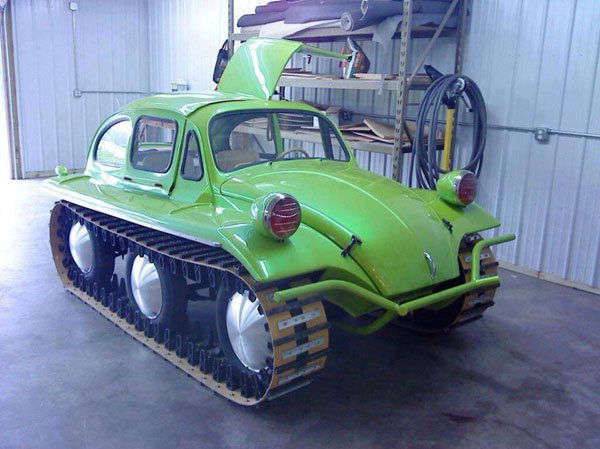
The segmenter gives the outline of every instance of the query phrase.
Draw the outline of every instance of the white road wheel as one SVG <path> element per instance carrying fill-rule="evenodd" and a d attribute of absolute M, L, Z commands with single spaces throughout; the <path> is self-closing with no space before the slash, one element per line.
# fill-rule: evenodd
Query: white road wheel
<path fill-rule="evenodd" d="M 229 299 L 226 312 L 226 324 L 228 337 L 235 355 L 246 368 L 256 372 L 267 367 L 267 359 L 273 357 L 271 333 L 268 329 L 266 316 L 259 311 L 259 300 L 250 301 L 249 291 L 245 289 L 244 293 L 236 292 Z"/>
<path fill-rule="evenodd" d="M 161 282 L 156 266 L 149 260 L 147 256 L 137 256 L 133 262 L 131 270 L 131 289 L 134 299 L 142 313 L 150 319 L 156 318 L 161 312 L 163 305 L 163 294 Z"/>
<path fill-rule="evenodd" d="M 94 254 L 92 241 L 88 229 L 78 222 L 72 225 L 69 235 L 69 248 L 72 256 L 76 264 L 83 273 L 86 274 L 92 271 Z"/>

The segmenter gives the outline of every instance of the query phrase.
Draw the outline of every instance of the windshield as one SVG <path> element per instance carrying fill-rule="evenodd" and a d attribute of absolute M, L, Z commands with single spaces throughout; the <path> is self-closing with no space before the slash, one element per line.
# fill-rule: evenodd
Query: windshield
<path fill-rule="evenodd" d="M 338 134 L 326 119 L 316 114 L 305 112 L 248 111 L 220 115 L 211 122 L 210 131 L 211 146 L 217 168 L 224 172 L 229 172 L 252 165 L 278 160 L 307 159 L 323 159 L 341 161 L 349 161 L 349 155 Z"/>

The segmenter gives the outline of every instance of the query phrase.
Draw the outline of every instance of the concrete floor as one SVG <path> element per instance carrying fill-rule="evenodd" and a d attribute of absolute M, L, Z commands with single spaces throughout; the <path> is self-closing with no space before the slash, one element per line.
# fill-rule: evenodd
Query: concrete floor
<path fill-rule="evenodd" d="M 54 200 L 39 192 L 39 181 L 19 181 L 2 186 L 5 207 L 0 227 L 0 448 L 66 448 L 124 447 L 281 448 L 294 447 L 387 448 L 413 447 L 426 448 L 600 448 L 600 297 L 505 271 L 495 307 L 482 320 L 447 335 L 423 336 L 392 328 L 370 337 L 359 337 L 332 331 L 333 351 L 324 376 L 310 386 L 259 409 L 240 408 L 215 395 L 118 330 L 106 320 L 62 290 L 51 260 L 47 234 L 48 213 Z"/>

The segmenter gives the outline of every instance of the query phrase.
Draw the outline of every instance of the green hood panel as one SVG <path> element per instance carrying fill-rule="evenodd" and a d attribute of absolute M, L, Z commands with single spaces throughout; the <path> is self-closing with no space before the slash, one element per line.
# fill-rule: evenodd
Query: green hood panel
<path fill-rule="evenodd" d="M 267 38 L 253 38 L 242 44 L 229 61 L 218 85 L 218 91 L 248 95 L 261 99 L 268 100 L 272 97 L 282 73 L 291 58 L 295 53 L 302 52 L 317 56 L 346 60 L 349 56 L 306 45 L 301 42 L 287 40 Z"/>
<path fill-rule="evenodd" d="M 349 244 L 351 234 L 359 237 L 363 242 L 353 248 L 350 255 L 364 270 L 382 294 L 389 297 L 435 284 L 458 276 L 457 252 L 461 236 L 450 233 L 430 203 L 406 187 L 386 178 L 363 170 L 352 164 L 324 161 L 281 161 L 269 165 L 244 169 L 223 183 L 221 187 L 221 194 L 245 198 L 251 200 L 269 192 L 283 192 L 295 196 L 303 207 L 303 222 L 333 240 L 342 248 Z M 435 262 L 437 273 L 432 277 L 424 252 L 430 253 Z"/>

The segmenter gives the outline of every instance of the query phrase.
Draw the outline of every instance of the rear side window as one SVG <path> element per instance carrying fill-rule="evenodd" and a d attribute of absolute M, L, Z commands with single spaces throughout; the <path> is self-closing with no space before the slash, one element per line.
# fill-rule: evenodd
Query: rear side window
<path fill-rule="evenodd" d="M 118 168 L 122 167 L 125 162 L 125 157 L 128 143 L 132 133 L 132 125 L 130 120 L 125 119 L 111 125 L 105 130 L 97 144 L 95 152 L 95 160 L 102 164 Z"/>
<path fill-rule="evenodd" d="M 186 135 L 185 150 L 182 165 L 181 172 L 182 178 L 190 180 L 197 181 L 201 179 L 203 175 L 203 171 L 199 140 L 195 132 L 191 131 Z"/>
<path fill-rule="evenodd" d="M 160 118 L 148 117 L 141 117 L 136 124 L 134 135 L 134 141 L 132 146 L 131 161 L 134 168 L 157 173 L 166 173 L 170 167 L 173 155 L 177 132 L 177 122 L 173 120 Z"/>

